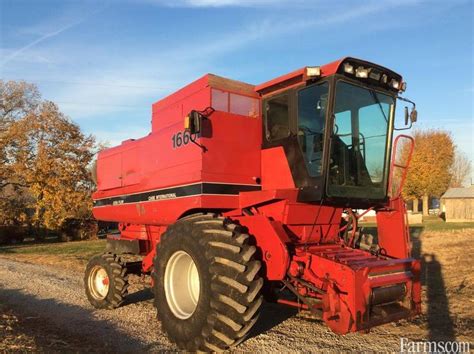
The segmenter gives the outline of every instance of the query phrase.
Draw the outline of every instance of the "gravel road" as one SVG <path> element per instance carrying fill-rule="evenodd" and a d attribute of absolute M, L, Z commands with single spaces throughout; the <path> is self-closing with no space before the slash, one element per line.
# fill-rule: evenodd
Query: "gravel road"
<path fill-rule="evenodd" d="M 23 318 L 32 318 L 43 327 L 45 336 L 51 331 L 59 334 L 66 342 L 71 338 L 84 344 L 83 349 L 116 352 L 177 350 L 175 346 L 169 342 L 161 330 L 152 302 L 152 293 L 145 287 L 142 279 L 138 277 L 131 279 L 130 294 L 126 305 L 116 310 L 96 310 L 87 302 L 83 289 L 82 274 L 45 265 L 23 263 L 6 257 L 0 257 L 0 303 L 7 307 Z M 421 340 L 426 337 L 423 321 L 405 322 L 400 325 L 388 324 L 375 329 L 369 334 L 351 334 L 344 336 L 338 336 L 329 331 L 321 322 L 305 318 L 292 309 L 273 304 L 265 304 L 259 321 L 247 340 L 238 347 L 236 351 L 250 352 L 273 351 L 283 352 L 294 351 L 326 351 L 330 350 L 345 351 L 349 350 L 364 351 L 400 351 L 400 337 L 407 337 L 413 340 Z"/>

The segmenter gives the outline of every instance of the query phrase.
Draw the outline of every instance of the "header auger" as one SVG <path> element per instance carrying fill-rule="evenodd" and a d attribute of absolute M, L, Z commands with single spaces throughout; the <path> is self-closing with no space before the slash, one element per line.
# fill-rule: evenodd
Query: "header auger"
<path fill-rule="evenodd" d="M 94 216 L 99 220 L 119 222 L 120 234 L 108 236 L 106 253 L 91 260 L 85 275 L 86 292 L 93 305 L 99 308 L 119 307 L 126 293 L 128 273 L 152 274 L 157 313 L 167 334 L 180 348 L 188 350 L 221 351 L 239 344 L 257 320 L 264 294 L 275 301 L 310 311 L 324 320 L 334 332 L 341 334 L 369 329 L 373 326 L 414 316 L 421 311 L 420 263 L 410 257 L 410 245 L 405 206 L 400 194 L 407 165 L 396 161 L 397 143 L 403 138 L 412 149 L 413 141 L 405 135 L 393 141 L 395 106 L 399 93 L 407 87 L 400 75 L 381 66 L 354 58 L 346 58 L 320 67 L 306 67 L 256 86 L 208 74 L 154 104 L 151 133 L 142 139 L 124 141 L 121 145 L 100 152 L 97 161 L 97 190 L 94 194 Z M 359 227 L 356 209 L 375 210 L 377 223 L 377 232 L 367 233 Z M 124 254 L 141 255 L 142 262 L 126 263 L 119 257 Z M 406 114 L 407 122 L 416 120 L 415 109 Z"/>

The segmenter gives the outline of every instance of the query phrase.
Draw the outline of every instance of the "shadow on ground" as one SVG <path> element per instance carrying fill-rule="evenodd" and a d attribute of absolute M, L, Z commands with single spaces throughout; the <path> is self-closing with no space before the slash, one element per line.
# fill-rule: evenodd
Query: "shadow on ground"
<path fill-rule="evenodd" d="M 423 231 L 423 227 L 411 227 L 410 230 L 412 246 L 412 257 L 421 260 L 421 279 L 422 287 L 426 288 L 427 313 L 425 314 L 427 323 L 429 330 L 429 341 L 456 341 L 454 323 L 450 313 L 446 288 L 442 273 L 442 267 L 435 254 L 423 253 L 421 236 Z"/>
<path fill-rule="evenodd" d="M 35 333 L 35 343 L 38 349 L 46 352 L 59 349 L 68 350 L 63 344 L 83 349 L 89 348 L 93 351 L 98 351 L 106 352 L 146 350 L 146 345 L 117 328 L 109 322 L 95 317 L 92 310 L 88 310 L 78 306 L 67 304 L 51 299 L 40 299 L 34 296 L 25 294 L 19 289 L 0 289 L 0 302 L 9 308 L 20 318 L 27 318 L 22 324 L 27 332 L 28 328 Z M 60 346 L 54 345 L 54 338 L 59 338 Z M 31 328 L 32 324 L 36 328 Z M 42 334 L 38 336 L 38 331 Z"/>
<path fill-rule="evenodd" d="M 289 318 L 293 317 L 297 314 L 298 310 L 292 307 L 277 304 L 273 303 L 264 302 L 261 311 L 260 316 L 255 326 L 251 329 L 249 334 L 246 340 L 252 338 L 268 331 Z"/>
<path fill-rule="evenodd" d="M 151 289 L 152 288 L 147 288 L 128 294 L 125 298 L 124 302 L 122 306 L 125 306 L 141 302 L 145 302 L 153 299 L 154 295 Z"/>

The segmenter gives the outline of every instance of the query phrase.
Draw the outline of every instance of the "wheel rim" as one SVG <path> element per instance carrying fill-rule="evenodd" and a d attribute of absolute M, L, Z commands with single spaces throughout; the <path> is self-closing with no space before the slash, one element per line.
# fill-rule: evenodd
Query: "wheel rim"
<path fill-rule="evenodd" d="M 166 266 L 164 278 L 164 288 L 167 302 L 170 309 L 175 316 L 180 319 L 186 319 L 192 316 L 198 304 L 200 291 L 200 282 L 198 270 L 191 256 L 187 253 L 183 251 L 177 251 L 169 259 Z"/>
<path fill-rule="evenodd" d="M 95 266 L 91 271 L 89 278 L 89 288 L 93 297 L 99 300 L 105 299 L 109 291 L 109 287 L 110 283 L 109 278 L 106 269 L 100 266 Z"/>

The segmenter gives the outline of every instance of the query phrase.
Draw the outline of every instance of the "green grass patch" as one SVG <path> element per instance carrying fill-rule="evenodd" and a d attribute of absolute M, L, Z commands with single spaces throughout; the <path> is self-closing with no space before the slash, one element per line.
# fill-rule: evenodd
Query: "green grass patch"
<path fill-rule="evenodd" d="M 104 251 L 106 240 L 95 240 L 91 241 L 82 241 L 59 243 L 61 242 L 53 243 L 42 243 L 23 244 L 11 246 L 6 246 L 0 247 L 0 254 L 14 254 L 37 255 L 60 255 L 81 260 L 87 260 L 96 254 L 102 253 Z"/>
<path fill-rule="evenodd" d="M 418 227 L 423 227 L 424 231 L 453 231 L 465 229 L 470 229 L 474 228 L 474 222 L 458 222 L 452 223 L 446 222 L 437 216 L 433 215 L 423 216 L 423 220 L 422 224 L 413 224 L 409 226 Z"/>
<path fill-rule="evenodd" d="M 452 223 L 448 223 L 436 216 L 431 215 L 429 216 L 423 216 L 423 223 L 414 224 L 410 224 L 410 227 L 415 229 L 422 228 L 423 231 L 453 231 L 465 229 L 474 229 L 474 222 L 466 222 Z M 365 227 L 373 228 L 377 226 L 375 222 L 370 222 L 364 223 L 362 222 L 358 225 Z"/>
<path fill-rule="evenodd" d="M 419 224 L 418 226 L 423 226 L 425 231 L 454 231 L 464 229 L 473 229 L 474 227 L 474 223 L 466 222 L 452 223 L 448 223 L 442 220 L 437 221 L 433 220 L 425 220 L 424 219 L 423 224 Z"/>

